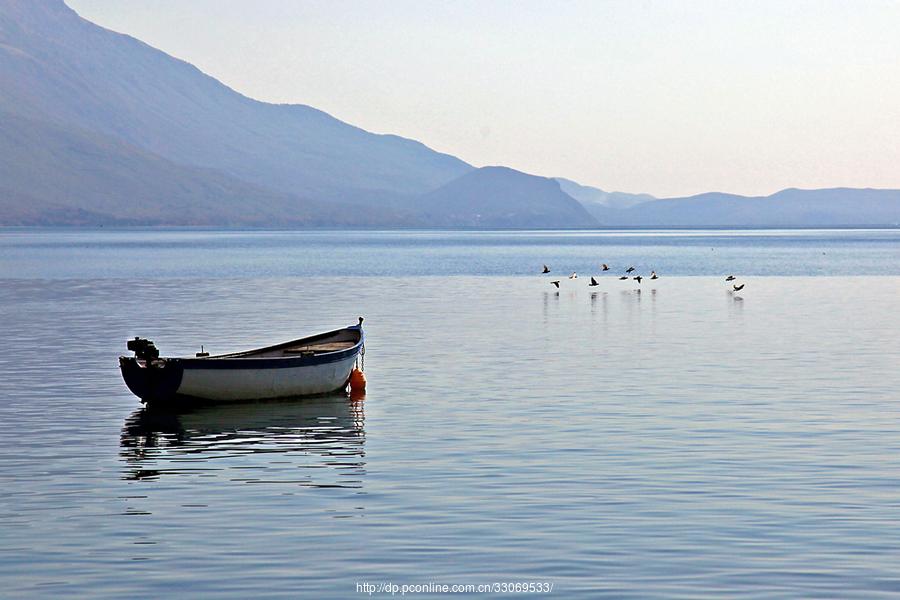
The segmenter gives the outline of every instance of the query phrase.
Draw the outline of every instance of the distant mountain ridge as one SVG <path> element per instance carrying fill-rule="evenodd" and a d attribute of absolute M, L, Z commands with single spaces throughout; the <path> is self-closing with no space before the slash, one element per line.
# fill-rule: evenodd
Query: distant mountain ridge
<path fill-rule="evenodd" d="M 791 188 L 763 197 L 750 197 L 713 192 L 688 197 L 662 199 L 638 204 L 626 209 L 606 212 L 602 221 L 606 226 L 706 226 L 717 227 L 746 226 L 775 227 L 900 225 L 900 190 L 838 188 L 807 190 Z"/>
<path fill-rule="evenodd" d="M 557 177 L 553 179 L 559 183 L 562 190 L 566 193 L 580 202 L 590 212 L 593 207 L 611 208 L 616 209 L 628 208 L 640 203 L 657 199 L 649 194 L 634 194 L 622 192 L 607 192 L 599 188 L 583 185 L 565 178 Z"/>
<path fill-rule="evenodd" d="M 564 228 L 596 226 L 597 222 L 580 203 L 562 191 L 559 182 L 553 179 L 530 175 L 504 167 L 491 166 L 473 171 L 419 198 L 416 206 L 423 214 L 426 222 L 434 225 L 494 228 L 523 228 L 534 227 L 536 223 L 545 228 Z"/>
<path fill-rule="evenodd" d="M 551 179 L 500 167 L 476 167 L 413 140 L 367 132 L 309 106 L 268 104 L 243 96 L 189 64 L 126 35 L 113 32 L 82 19 L 61 0 L 0 0 L 0 225 L 96 225 L 101 224 L 290 227 L 366 226 L 389 227 L 579 228 L 602 226 L 758 226 L 893 225 L 900 223 L 900 191 L 837 188 L 829 190 L 786 190 L 761 199 L 714 193 L 682 198 L 657 199 L 650 195 L 608 192 L 561 178 Z"/>

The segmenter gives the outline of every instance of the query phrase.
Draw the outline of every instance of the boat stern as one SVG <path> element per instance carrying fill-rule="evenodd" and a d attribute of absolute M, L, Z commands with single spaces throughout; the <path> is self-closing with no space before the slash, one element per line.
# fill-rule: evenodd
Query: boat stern
<path fill-rule="evenodd" d="M 126 385 L 130 391 L 145 402 L 162 400 L 170 398 L 176 395 L 182 381 L 183 371 L 180 361 L 171 359 L 139 359 L 135 357 L 119 356 L 119 366 Z"/>

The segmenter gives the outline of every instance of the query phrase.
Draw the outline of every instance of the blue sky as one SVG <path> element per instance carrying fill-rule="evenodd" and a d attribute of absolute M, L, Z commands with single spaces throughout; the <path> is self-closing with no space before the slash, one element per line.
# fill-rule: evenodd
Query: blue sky
<path fill-rule="evenodd" d="M 501 164 L 536 174 L 567 177 L 605 189 L 673 196 L 712 191 L 765 195 L 786 187 L 900 187 L 900 2 L 653 2 L 410 1 L 180 0 L 66 0 L 81 15 L 108 28 L 127 33 L 191 63 L 244 94 L 264 101 L 309 104 L 368 130 L 408 136 L 477 165 Z"/>

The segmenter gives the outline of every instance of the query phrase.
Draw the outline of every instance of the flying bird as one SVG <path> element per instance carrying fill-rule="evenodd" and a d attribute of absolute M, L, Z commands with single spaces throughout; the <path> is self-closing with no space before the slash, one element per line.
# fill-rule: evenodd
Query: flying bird
<path fill-rule="evenodd" d="M 659 279 L 658 278 L 658 276 L 655 271 L 651 271 L 651 275 L 650 279 L 653 280 Z"/>
<path fill-rule="evenodd" d="M 577 278 L 577 274 L 578 273 L 574 272 L 569 276 L 569 279 L 573 279 Z"/>
<path fill-rule="evenodd" d="M 624 276 L 619 277 L 619 280 L 627 280 L 628 278 L 628 276 L 626 275 L 622 275 Z"/>
<path fill-rule="evenodd" d="M 624 272 L 629 273 L 630 273 L 634 271 L 635 269 L 635 267 L 631 266 Z"/>
<path fill-rule="evenodd" d="M 739 291 L 743 289 L 745 284 L 740 284 L 742 285 L 733 285 L 733 290 L 735 291 Z"/>
<path fill-rule="evenodd" d="M 545 274 L 550 272 L 550 271 L 549 267 L 545 264 L 543 267 L 542 273 Z"/>
<path fill-rule="evenodd" d="M 640 284 L 643 278 L 643 277 L 639 275 L 632 278 L 637 281 Z"/>
<path fill-rule="evenodd" d="M 595 278 L 592 275 L 591 280 L 589 286 L 597 286 L 599 285 Z"/>
<path fill-rule="evenodd" d="M 734 275 L 730 275 L 724 279 L 727 282 L 733 281 L 736 279 Z"/>
<path fill-rule="evenodd" d="M 557 280 L 549 282 L 553 285 L 558 289 L 560 286 L 560 281 Z"/>
<path fill-rule="evenodd" d="M 601 266 L 602 271 L 607 271 L 609 270 L 609 266 L 605 263 L 604 262 Z"/>

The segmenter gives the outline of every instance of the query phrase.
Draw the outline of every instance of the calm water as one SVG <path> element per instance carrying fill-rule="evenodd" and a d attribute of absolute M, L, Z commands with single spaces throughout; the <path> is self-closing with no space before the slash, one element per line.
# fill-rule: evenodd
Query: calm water
<path fill-rule="evenodd" d="M 0 230 L 0 588 L 5 598 L 246 597 L 363 598 L 356 584 L 551 582 L 559 598 L 864 598 L 900 596 L 900 235 L 899 231 L 503 233 L 264 232 L 162 231 L 63 232 Z M 150 336 L 167 355 L 235 350 L 353 323 L 357 315 L 367 316 L 369 390 L 364 400 L 334 397 L 205 408 L 178 414 L 145 410 L 120 381 L 116 360 L 129 336 Z M 657 270 L 663 278 L 641 284 L 606 276 L 592 289 L 585 278 L 601 262 Z M 536 271 L 545 261 L 564 277 L 558 293 Z M 733 271 L 747 287 L 731 294 L 721 277 Z"/>

